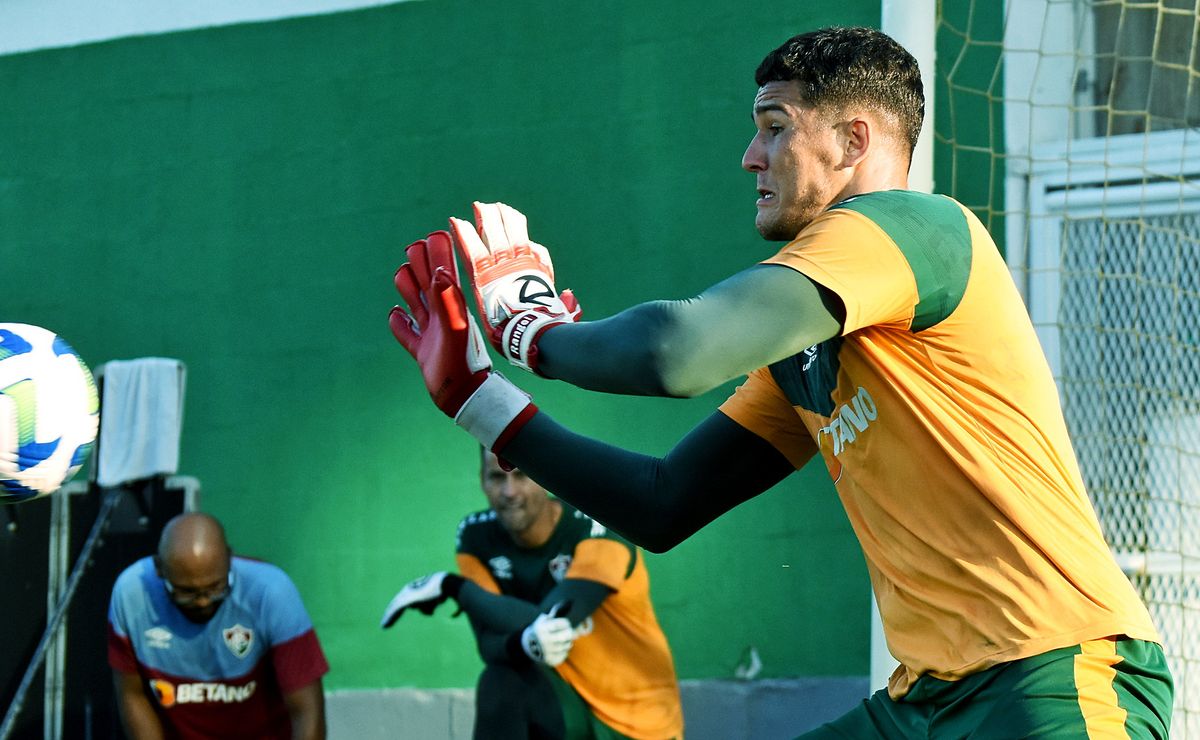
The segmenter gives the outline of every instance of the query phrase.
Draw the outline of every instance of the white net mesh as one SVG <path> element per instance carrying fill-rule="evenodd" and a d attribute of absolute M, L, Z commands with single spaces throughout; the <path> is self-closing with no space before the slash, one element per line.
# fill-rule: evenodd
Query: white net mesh
<path fill-rule="evenodd" d="M 1064 408 L 1085 479 L 1112 548 L 1144 598 L 1161 632 L 1177 686 L 1172 738 L 1200 740 L 1200 130 L 1200 55 L 1196 0 L 1010 0 L 1006 4 L 944 0 L 939 4 L 936 186 L 975 209 L 1003 245 L 1060 384 Z"/>

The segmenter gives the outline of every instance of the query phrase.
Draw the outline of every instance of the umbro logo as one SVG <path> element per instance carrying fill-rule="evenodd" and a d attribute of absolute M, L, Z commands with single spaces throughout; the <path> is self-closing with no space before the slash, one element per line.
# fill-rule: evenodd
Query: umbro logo
<path fill-rule="evenodd" d="M 495 578 L 505 580 L 511 580 L 513 576 L 511 559 L 504 556 L 498 556 L 489 560 L 488 564 Z"/>
<path fill-rule="evenodd" d="M 169 649 L 173 635 L 169 630 L 160 626 L 156 626 L 148 629 L 143 633 L 149 648 Z"/>
<path fill-rule="evenodd" d="M 804 362 L 801 368 L 802 373 L 803 372 L 807 371 L 817 358 L 818 350 L 819 345 L 814 345 L 805 349 L 803 353 L 804 355 Z"/>

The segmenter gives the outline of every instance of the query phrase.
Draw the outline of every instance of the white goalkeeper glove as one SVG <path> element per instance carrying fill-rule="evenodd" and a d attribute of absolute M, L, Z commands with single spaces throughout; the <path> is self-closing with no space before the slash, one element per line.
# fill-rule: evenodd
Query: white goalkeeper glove
<path fill-rule="evenodd" d="M 518 211 L 502 203 L 487 204 L 474 202 L 475 226 L 456 218 L 450 218 L 451 230 L 472 282 L 482 321 L 492 345 L 512 363 L 537 373 L 537 356 L 536 343 L 541 334 L 553 326 L 577 321 L 581 313 L 578 303 L 569 289 L 557 294 L 554 285 L 554 272 L 548 249 L 529 240 L 526 217 Z"/>
<path fill-rule="evenodd" d="M 521 645 L 524 651 L 532 660 L 553 667 L 559 665 L 566 659 L 574 641 L 575 631 L 568 618 L 556 616 L 562 610 L 557 604 L 550 612 L 541 614 L 521 633 Z"/>
<path fill-rule="evenodd" d="M 381 628 L 390 628 L 409 607 L 414 608 L 426 615 L 432 615 L 436 607 L 456 594 L 462 583 L 462 576 L 445 572 L 436 572 L 414 580 L 403 587 L 388 604 L 381 620 Z"/>

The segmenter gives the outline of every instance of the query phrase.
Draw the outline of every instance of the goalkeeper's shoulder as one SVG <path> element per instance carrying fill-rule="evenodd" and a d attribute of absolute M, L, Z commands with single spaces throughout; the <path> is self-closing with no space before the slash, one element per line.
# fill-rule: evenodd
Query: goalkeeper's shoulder
<path fill-rule="evenodd" d="M 562 506 L 562 517 L 563 525 L 568 531 L 571 537 L 580 541 L 587 539 L 609 539 L 628 544 L 627 540 L 617 533 L 565 501 L 557 498 Z"/>
<path fill-rule="evenodd" d="M 468 514 L 461 519 L 458 525 L 456 535 L 456 551 L 463 552 L 476 552 L 484 548 L 493 535 L 500 527 L 496 513 L 490 509 L 486 509 Z"/>

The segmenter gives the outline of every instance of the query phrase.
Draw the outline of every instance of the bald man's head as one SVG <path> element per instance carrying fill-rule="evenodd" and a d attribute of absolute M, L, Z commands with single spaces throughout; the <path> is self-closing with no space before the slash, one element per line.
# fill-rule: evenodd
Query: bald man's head
<path fill-rule="evenodd" d="M 160 538 L 158 552 L 159 558 L 164 561 L 175 559 L 188 560 L 206 559 L 218 555 L 225 557 L 228 547 L 223 528 L 219 521 L 210 515 L 201 513 L 184 513 L 173 518 L 165 525 Z"/>
<path fill-rule="evenodd" d="M 163 579 L 175 605 L 192 621 L 203 622 L 211 618 L 228 592 L 231 554 L 222 525 L 213 516 L 200 513 L 188 513 L 173 517 L 163 529 L 155 561 L 159 574 Z"/>

